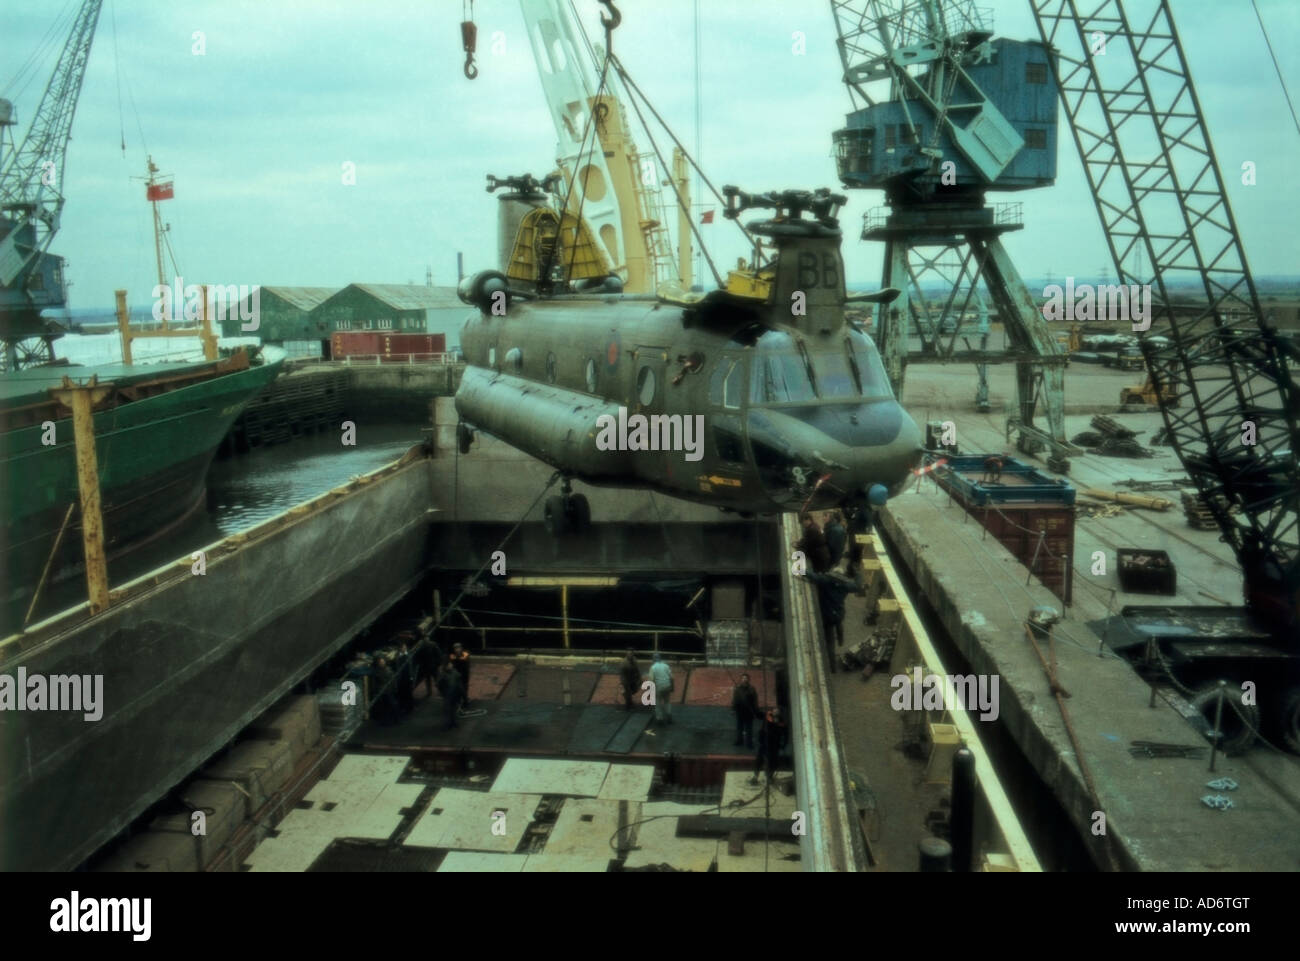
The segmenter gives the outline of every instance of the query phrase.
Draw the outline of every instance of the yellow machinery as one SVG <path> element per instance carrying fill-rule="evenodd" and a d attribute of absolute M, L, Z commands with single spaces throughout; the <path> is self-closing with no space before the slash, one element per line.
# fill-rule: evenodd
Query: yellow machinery
<path fill-rule="evenodd" d="M 1168 386 L 1158 395 L 1153 379 L 1148 371 L 1145 382 L 1139 386 L 1126 387 L 1121 389 L 1119 403 L 1123 405 L 1136 404 L 1143 404 L 1154 408 L 1163 403 L 1171 407 L 1179 407 L 1179 396 L 1175 387 Z"/>

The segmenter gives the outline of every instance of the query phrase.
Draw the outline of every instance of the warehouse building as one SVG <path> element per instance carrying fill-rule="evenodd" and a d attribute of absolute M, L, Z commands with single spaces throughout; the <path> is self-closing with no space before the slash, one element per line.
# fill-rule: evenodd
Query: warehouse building
<path fill-rule="evenodd" d="M 323 324 L 328 336 L 335 332 L 360 331 L 444 334 L 448 348 L 458 347 L 460 328 L 470 310 L 458 297 L 455 288 L 418 285 L 352 284 L 335 293 L 317 306 L 311 315 L 318 327 Z"/>
<path fill-rule="evenodd" d="M 222 337 L 259 336 L 263 342 L 286 346 L 293 353 L 292 345 L 311 344 L 314 353 L 320 351 L 320 342 L 328 340 L 331 332 L 324 326 L 321 318 L 312 315 L 313 310 L 338 291 L 338 287 L 310 287 L 260 286 L 240 305 L 241 309 L 220 319 Z M 244 330 L 241 317 L 257 317 L 258 325 L 255 330 Z M 252 301 L 255 296 L 256 314 Z"/>

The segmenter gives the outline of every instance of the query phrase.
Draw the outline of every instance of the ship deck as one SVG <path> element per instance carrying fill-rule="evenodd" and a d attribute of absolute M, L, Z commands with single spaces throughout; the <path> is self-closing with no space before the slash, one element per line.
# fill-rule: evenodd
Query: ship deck
<path fill-rule="evenodd" d="M 94 375 L 101 384 L 113 383 L 125 387 L 140 381 L 155 380 L 162 376 L 175 373 L 190 373 L 214 366 L 221 362 L 201 360 L 189 362 L 164 362 L 127 365 L 120 363 L 88 365 L 66 365 L 31 368 L 6 373 L 0 380 L 0 408 L 23 406 L 47 401 L 49 389 L 61 387 L 64 377 L 72 377 L 76 381 Z"/>

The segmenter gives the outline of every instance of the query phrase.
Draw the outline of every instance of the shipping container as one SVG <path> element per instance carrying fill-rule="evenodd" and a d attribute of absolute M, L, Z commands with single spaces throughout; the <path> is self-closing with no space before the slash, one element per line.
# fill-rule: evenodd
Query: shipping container
<path fill-rule="evenodd" d="M 332 356 L 337 359 L 353 356 L 379 357 L 386 360 L 405 361 L 413 355 L 416 359 L 427 360 L 433 355 L 442 354 L 446 351 L 446 334 L 409 334 L 353 331 L 355 332 L 335 332 L 331 339 Z"/>
<path fill-rule="evenodd" d="M 949 458 L 949 470 L 937 470 L 934 476 L 939 485 L 973 517 L 1023 565 L 1068 606 L 1072 603 L 1072 586 L 1075 516 L 1073 505 L 1076 491 L 1066 482 L 1052 478 L 1009 457 L 1002 467 L 1000 480 L 994 481 L 985 475 L 984 460 L 990 455 L 978 454 Z"/>

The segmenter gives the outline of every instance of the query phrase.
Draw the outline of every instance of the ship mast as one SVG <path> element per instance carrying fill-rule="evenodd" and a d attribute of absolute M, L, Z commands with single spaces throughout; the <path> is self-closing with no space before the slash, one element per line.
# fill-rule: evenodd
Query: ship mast
<path fill-rule="evenodd" d="M 170 179 L 163 181 L 158 180 L 159 167 L 153 162 L 151 155 L 147 158 L 148 176 L 146 180 L 146 196 L 152 207 L 158 286 L 164 290 L 170 290 L 172 285 L 167 282 L 164 275 L 163 248 L 170 225 L 163 224 L 158 204 L 164 200 L 172 199 L 174 195 L 173 183 Z M 162 329 L 168 329 L 172 307 L 169 298 L 164 301 L 165 306 L 162 317 Z M 168 252 L 171 257 L 173 269 L 179 274 L 175 261 L 174 253 L 167 243 Z"/>

